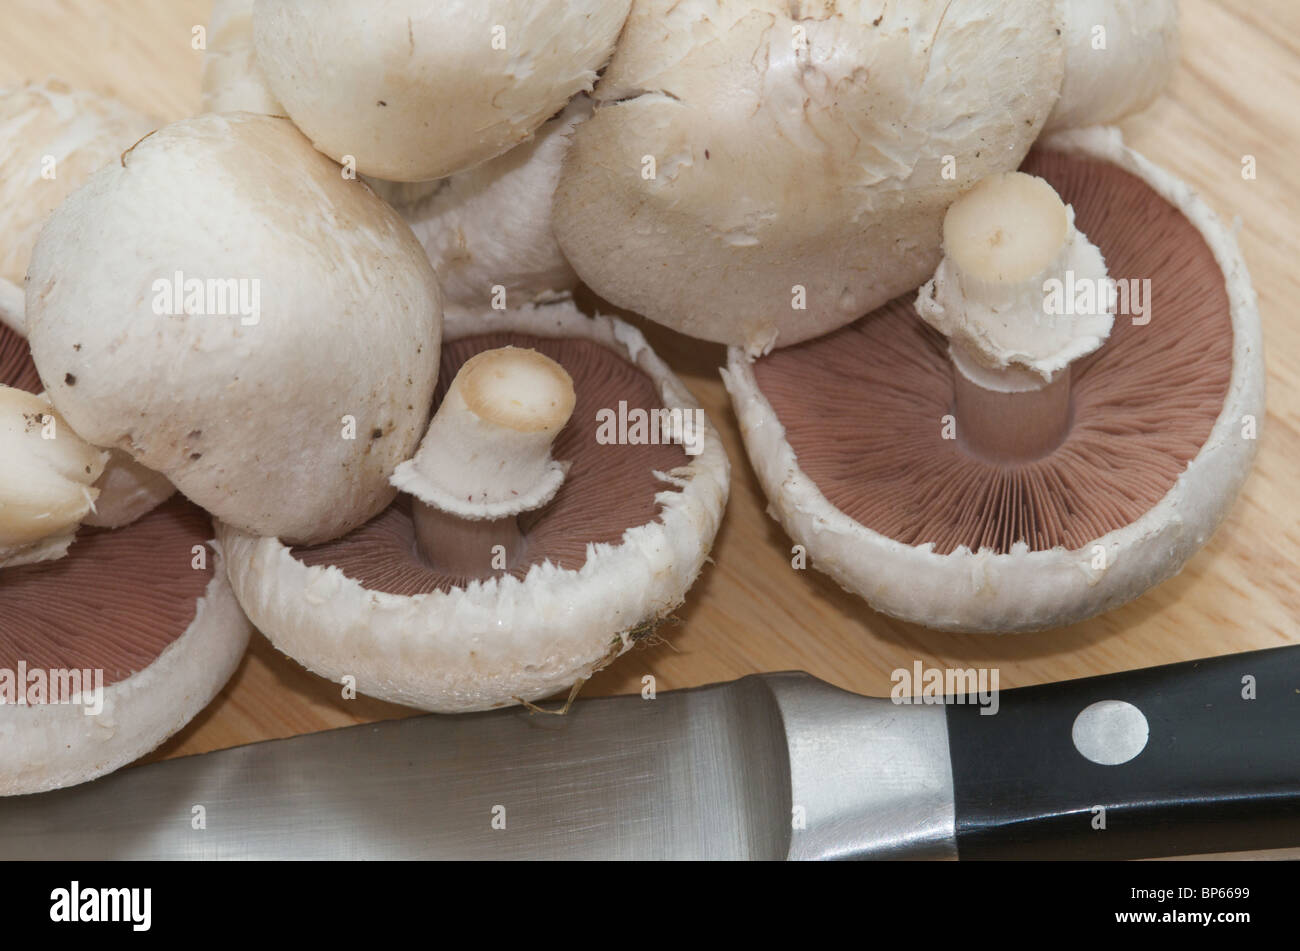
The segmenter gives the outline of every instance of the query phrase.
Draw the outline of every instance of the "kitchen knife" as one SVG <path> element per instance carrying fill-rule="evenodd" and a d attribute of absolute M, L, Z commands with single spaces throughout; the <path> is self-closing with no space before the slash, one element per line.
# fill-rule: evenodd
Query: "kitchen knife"
<path fill-rule="evenodd" d="M 566 716 L 539 716 L 517 708 L 484 714 L 416 717 L 284 739 L 128 769 L 83 786 L 0 801 L 0 857 L 11 859 L 278 858 L 294 859 L 542 858 L 1124 858 L 1300 847 L 1300 652 L 1300 645 L 1003 692 L 992 703 L 903 704 L 846 693 L 799 672 L 758 675 L 725 684 L 661 694 L 578 701 Z"/>

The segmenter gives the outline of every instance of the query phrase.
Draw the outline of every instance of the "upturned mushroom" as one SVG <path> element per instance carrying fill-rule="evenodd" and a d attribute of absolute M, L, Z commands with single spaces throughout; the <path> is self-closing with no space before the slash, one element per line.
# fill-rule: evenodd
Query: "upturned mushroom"
<path fill-rule="evenodd" d="M 220 537 L 232 583 L 249 616 L 277 647 L 317 673 L 387 700 L 443 712 L 478 710 L 541 699 L 581 681 L 616 658 L 680 604 L 707 557 L 727 496 L 728 463 L 716 434 L 691 396 L 633 328 L 614 319 L 585 317 L 567 300 L 510 311 L 449 313 L 438 408 L 420 451 L 393 476 L 404 493 L 388 510 L 343 538 L 317 546 L 295 547 L 222 527 Z"/>
<path fill-rule="evenodd" d="M 33 793 L 89 780 L 128 763 L 156 747 L 202 709 L 233 673 L 252 630 L 236 603 L 218 553 L 208 550 L 212 524 L 198 508 L 178 498 L 154 508 L 114 532 L 88 527 L 87 501 L 99 504 L 112 492 L 88 485 L 107 455 L 79 440 L 36 391 L 40 383 L 24 342 L 7 327 L 0 326 L 0 407 L 17 407 L 24 417 L 16 446 L 10 415 L 0 410 L 0 547 L 46 532 L 17 559 L 0 550 L 0 796 Z"/>
<path fill-rule="evenodd" d="M 1189 188 L 1124 146 L 1116 130 L 1086 130 L 1056 135 L 1028 157 L 1023 172 L 983 183 L 951 208 L 945 227 L 946 257 L 933 281 L 830 335 L 755 359 L 733 347 L 725 376 L 752 462 L 779 522 L 821 570 L 886 614 L 943 630 L 1011 632 L 1060 627 L 1117 607 L 1175 574 L 1214 531 L 1247 475 L 1265 409 L 1259 316 L 1250 280 L 1233 237 Z"/>
<path fill-rule="evenodd" d="M 0 91 L 0 321 L 22 334 L 24 325 L 23 285 L 33 243 L 44 220 L 66 197 L 95 171 L 158 126 L 157 122 L 113 100 L 88 91 L 73 88 L 55 79 Z"/>
<path fill-rule="evenodd" d="M 28 794 L 88 781 L 127 764 L 154 749 L 202 710 L 232 675 L 246 647 L 252 629 L 235 600 L 218 554 L 206 548 L 213 531 L 209 518 L 195 506 L 177 497 L 120 530 L 83 529 L 64 559 L 0 570 L 0 795 Z"/>
<path fill-rule="evenodd" d="M 1051 111 L 1061 86 L 1065 57 L 1060 4 L 1038 0 L 956 0 L 948 4 L 908 2 L 854 6 L 815 0 L 636 0 L 612 61 L 595 89 L 596 114 L 576 130 L 555 197 L 555 228 L 560 245 L 581 279 L 604 299 L 692 336 L 761 351 L 826 334 L 923 282 L 938 264 L 943 213 L 955 198 L 985 176 L 1017 168 Z"/>
<path fill-rule="evenodd" d="M 413 452 L 425 428 L 437 367 L 441 305 L 435 274 L 418 242 L 395 211 L 317 152 L 287 120 L 240 113 L 200 116 L 163 127 L 99 171 L 49 218 L 32 253 L 26 300 L 29 343 L 51 401 L 77 433 L 94 445 L 120 450 L 159 474 L 218 518 L 246 531 L 312 543 L 341 535 L 383 509 L 394 496 L 387 477 Z"/>
<path fill-rule="evenodd" d="M 497 156 L 527 139 L 577 93 L 591 90 L 598 69 L 608 60 L 629 9 L 631 0 L 479 0 L 432 4 L 408 0 L 369 5 L 340 0 L 256 0 L 253 22 L 257 61 L 275 97 L 317 148 L 341 163 L 353 159 L 358 172 L 394 181 L 417 182 L 442 178 Z"/>

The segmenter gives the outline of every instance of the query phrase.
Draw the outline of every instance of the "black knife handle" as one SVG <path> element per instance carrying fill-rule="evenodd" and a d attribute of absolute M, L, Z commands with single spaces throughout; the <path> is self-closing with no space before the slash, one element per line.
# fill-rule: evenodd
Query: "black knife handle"
<path fill-rule="evenodd" d="M 958 854 L 961 859 L 1120 859 L 1300 846 L 1300 646 L 1292 646 L 1001 692 L 996 715 L 981 715 L 975 702 L 949 704 L 946 711 L 953 773 Z M 1101 701 L 1122 701 L 1139 709 L 1150 729 L 1146 745 L 1134 758 L 1117 765 L 1100 765 L 1081 754 L 1071 734 L 1081 711 Z M 1254 699 L 1245 699 L 1253 678 Z"/>

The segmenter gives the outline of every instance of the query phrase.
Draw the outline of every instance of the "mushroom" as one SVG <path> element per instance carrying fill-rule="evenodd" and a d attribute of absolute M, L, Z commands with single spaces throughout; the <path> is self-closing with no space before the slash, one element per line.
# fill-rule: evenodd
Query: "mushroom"
<path fill-rule="evenodd" d="M 65 559 L 0 570 L 0 731 L 0 795 L 28 794 L 88 781 L 127 764 L 157 747 L 194 717 L 215 696 L 237 667 L 252 632 L 225 578 L 220 555 L 205 549 L 212 532 L 209 518 L 195 506 L 178 497 L 117 532 L 85 528 Z"/>
<path fill-rule="evenodd" d="M 543 125 L 532 140 L 479 166 L 448 178 L 444 187 L 417 204 L 399 208 L 421 242 L 439 276 L 446 306 L 479 310 L 492 306 L 500 288 L 508 308 L 541 299 L 575 288 L 578 278 L 559 247 L 552 224 L 551 207 L 563 159 L 574 129 L 591 114 L 591 100 L 584 95 L 576 97 L 563 112 Z"/>
<path fill-rule="evenodd" d="M 21 334 L 24 327 L 23 284 L 33 244 L 41 224 L 56 207 L 95 170 L 119 156 L 121 152 L 157 126 L 156 122 L 109 98 L 73 88 L 55 79 L 0 91 L 0 321 Z"/>
<path fill-rule="evenodd" d="M 348 0 L 256 0 L 253 24 L 258 63 L 274 95 L 316 147 L 341 163 L 353 157 L 358 172 L 405 183 L 438 179 L 493 158 L 522 142 L 577 93 L 591 90 L 597 71 L 608 59 L 630 7 L 630 0 L 491 0 L 430 4 L 413 0 L 392 0 L 381 5 L 357 4 Z"/>
<path fill-rule="evenodd" d="M 582 280 L 604 299 L 684 333 L 761 352 L 826 334 L 922 283 L 939 262 L 941 224 L 947 205 L 978 180 L 1018 166 L 1052 109 L 1061 84 L 1065 58 L 1060 5 L 1039 0 L 956 0 L 950 3 L 898 2 L 865 8 L 816 0 L 637 0 L 610 65 L 596 87 L 596 114 L 576 130 L 555 197 L 555 230 L 561 247 Z"/>
<path fill-rule="evenodd" d="M 1178 60 L 1178 0 L 1064 0 L 1065 71 L 1060 96 L 1045 126 L 1045 132 L 1113 123 L 1148 106 L 1167 86 Z"/>
<path fill-rule="evenodd" d="M 255 625 L 282 651 L 336 682 L 350 677 L 362 693 L 435 711 L 467 711 L 533 701 L 582 681 L 648 633 L 678 605 L 704 564 L 725 504 L 729 466 L 718 438 L 694 400 L 634 328 L 614 319 L 586 317 L 568 300 L 510 311 L 448 314 L 439 406 L 420 452 L 393 477 L 407 491 L 385 512 L 340 540 L 297 548 L 222 527 L 219 535 L 235 591 Z"/>
<path fill-rule="evenodd" d="M 1119 606 L 1176 573 L 1213 532 L 1246 477 L 1265 410 L 1260 325 L 1253 289 L 1235 241 L 1190 189 L 1123 145 L 1117 131 L 1097 129 L 1057 134 L 1028 156 L 1022 171 L 1046 180 L 1070 207 L 1079 233 L 1064 227 L 1056 197 L 1033 179 L 1009 178 L 979 188 L 948 217 L 948 259 L 919 299 L 907 294 L 832 334 L 755 360 L 733 347 L 724 373 L 751 460 L 779 521 L 820 569 L 885 613 L 942 630 L 1012 632 L 1063 626 Z M 1059 289 L 1051 280 L 1064 259 L 1081 268 L 1065 296 L 1080 311 L 1061 334 L 1033 327 L 1031 287 L 1018 278 L 1042 264 L 1038 316 Z M 981 220 L 1004 246 L 1021 250 L 1025 266 L 984 282 L 977 247 L 964 243 L 980 233 Z M 1115 312 L 1103 318 L 1084 305 L 1100 262 L 1088 247 L 1094 243 L 1118 292 Z M 916 314 L 918 310 L 954 336 L 950 342 Z M 993 247 L 987 261 L 1016 266 Z M 1016 302 L 994 314 L 994 301 Z"/>
<path fill-rule="evenodd" d="M 236 113 L 194 117 L 160 129 L 96 174 L 48 219 L 33 252 L 27 289 L 27 318 L 31 351 L 53 404 L 78 434 L 97 446 L 123 450 L 219 518 L 245 531 L 311 543 L 339 536 L 382 510 L 394 497 L 387 477 L 413 452 L 425 428 L 437 369 L 441 307 L 435 274 L 419 244 L 396 212 L 365 188 L 355 187 L 286 120 Z"/>
<path fill-rule="evenodd" d="M 0 408 L 28 399 L 41 414 L 41 430 L 55 439 L 37 444 L 25 429 L 19 447 L 8 444 L 12 434 L 4 408 L 0 413 L 0 535 L 6 538 L 24 514 L 22 502 L 38 496 L 75 505 L 58 520 L 67 526 L 28 550 L 33 557 L 43 545 L 45 558 L 0 558 L 0 796 L 29 793 L 85 781 L 124 765 L 152 749 L 190 720 L 228 680 L 245 649 L 251 629 L 238 606 L 217 554 L 205 550 L 213 531 L 209 519 L 196 507 L 178 498 L 144 514 L 131 525 L 112 532 L 88 527 L 85 507 L 91 498 L 100 507 L 113 488 L 102 488 L 113 464 L 92 488 L 86 486 L 108 455 L 83 443 L 36 392 L 40 383 L 23 338 L 0 325 Z M 72 683 L 84 688 L 83 705 L 69 704 L 70 696 L 52 696 L 51 684 Z M 50 465 L 52 455 L 63 455 L 65 465 Z M 86 464 L 77 472 L 68 459 Z"/>

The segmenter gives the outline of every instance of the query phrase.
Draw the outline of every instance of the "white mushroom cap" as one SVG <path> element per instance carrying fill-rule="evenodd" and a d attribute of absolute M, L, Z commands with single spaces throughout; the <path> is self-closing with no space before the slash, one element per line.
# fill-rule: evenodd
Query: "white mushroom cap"
<path fill-rule="evenodd" d="M 779 0 L 637 0 L 613 59 L 595 91 L 597 111 L 574 135 L 555 200 L 555 229 L 562 248 L 581 278 L 604 299 L 690 335 L 759 351 L 825 334 L 926 280 L 938 265 L 942 217 L 949 203 L 984 176 L 1018 167 L 1057 97 L 1065 61 L 1058 8 L 1038 0 L 957 0 L 951 3 L 853 5 Z"/>
<path fill-rule="evenodd" d="M 211 527 L 195 508 L 178 499 L 138 525 L 82 540 L 59 565 L 8 569 L 0 580 L 0 641 L 10 659 L 16 650 L 30 673 L 79 672 L 80 703 L 61 696 L 59 703 L 0 703 L 0 796 L 35 793 L 88 781 L 127 765 L 155 748 L 197 716 L 231 677 L 244 653 L 252 630 L 233 594 L 219 553 L 208 552 L 205 568 L 194 568 L 191 543 L 204 535 L 160 526 L 178 517 L 187 524 L 202 520 L 205 533 Z M 113 671 L 98 670 L 102 681 L 102 710 L 90 692 L 95 673 L 84 661 L 61 662 L 54 670 L 35 656 L 58 657 L 68 653 L 121 655 L 124 643 L 146 628 L 156 628 L 149 637 L 169 641 L 149 663 L 122 679 L 110 682 Z M 57 645 L 35 644 L 21 611 L 43 612 L 39 625 L 68 639 Z M 55 612 L 40 602 L 75 584 Z M 153 575 L 129 577 L 147 562 Z M 85 642 L 106 641 L 93 649 Z M 178 623 L 173 635 L 162 631 Z"/>
<path fill-rule="evenodd" d="M 362 693 L 435 711 L 461 712 L 541 699 L 584 679 L 630 647 L 636 635 L 678 606 L 705 562 L 728 495 L 728 463 L 716 431 L 705 422 L 701 450 L 679 469 L 659 474 L 666 488 L 655 497 L 661 512 L 655 520 L 627 529 L 619 544 L 588 544 L 585 564 L 575 571 L 547 563 L 533 565 L 522 580 L 509 574 L 449 590 L 404 596 L 369 590 L 335 566 L 308 566 L 275 539 L 259 539 L 225 528 L 220 533 L 233 586 L 250 617 L 275 646 L 319 674 L 338 681 L 351 675 Z M 634 328 L 614 319 L 585 317 L 569 302 L 518 310 L 448 316 L 447 340 L 502 331 L 558 338 L 587 338 L 627 359 L 652 379 L 666 408 L 696 409 L 698 404 Z"/>
<path fill-rule="evenodd" d="M 1179 53 L 1178 0 L 1064 0 L 1066 63 L 1060 97 L 1043 130 L 1053 131 L 1113 123 L 1148 106 L 1166 87 L 1176 67 Z"/>
<path fill-rule="evenodd" d="M 99 493 L 93 486 L 106 465 L 109 456 L 78 437 L 45 398 L 7 386 L 0 386 L 0 567 L 20 565 L 62 557 L 73 540 L 79 523 L 88 515 Z"/>
<path fill-rule="evenodd" d="M 1075 360 L 1098 349 L 1109 336 L 1115 318 L 1102 300 L 1093 313 L 1057 317 L 1046 312 L 1047 282 L 1071 280 L 1104 287 L 1108 275 L 1102 253 L 1075 226 L 1073 208 L 1065 204 L 1046 180 L 1017 171 L 996 175 L 982 181 L 948 208 L 944 222 L 944 257 L 934 275 L 919 291 L 915 307 L 919 316 L 949 338 L 955 365 L 973 381 L 997 390 L 1038 388 L 1049 382 Z"/>
<path fill-rule="evenodd" d="M 214 0 L 207 29 L 207 44 L 203 59 L 201 83 L 203 112 L 249 112 L 268 115 L 285 115 L 284 109 L 270 90 L 257 65 L 252 26 L 254 0 Z"/>
<path fill-rule="evenodd" d="M 749 455 L 776 518 L 792 538 L 804 545 L 815 566 L 886 614 L 941 630 L 1009 633 L 1065 626 L 1119 606 L 1177 573 L 1217 527 L 1247 476 L 1258 440 L 1242 436 L 1244 418 L 1264 419 L 1264 379 L 1260 323 L 1255 294 L 1234 237 L 1189 187 L 1122 144 L 1117 129 L 1093 129 L 1055 135 L 1044 143 L 1048 149 L 1111 163 L 1141 179 L 1185 216 L 1201 235 L 1224 276 L 1232 330 L 1231 375 L 1224 401 L 1206 440 L 1169 491 L 1141 516 L 1076 550 L 1059 547 L 1036 551 L 1019 541 L 1009 553 L 961 548 L 943 555 L 930 544 L 909 545 L 870 529 L 834 507 L 800 465 L 781 421 L 757 383 L 753 360 L 734 347 L 724 374 Z"/>
<path fill-rule="evenodd" d="M 446 179 L 445 186 L 421 203 L 399 208 L 424 247 L 439 276 L 447 306 L 480 310 L 491 304 L 497 286 L 506 288 L 508 306 L 516 306 L 573 288 L 579 280 L 559 247 L 552 223 L 552 201 L 560 175 L 560 169 L 574 129 L 592 113 L 591 99 L 578 95 L 560 115 L 545 123 L 531 140 L 490 161 Z"/>
<path fill-rule="evenodd" d="M 0 321 L 23 333 L 23 283 L 34 241 L 44 220 L 68 195 L 96 170 L 155 128 L 159 123 L 112 100 L 91 92 L 74 89 L 55 79 L 0 91 Z"/>
<path fill-rule="evenodd" d="M 258 61 L 275 96 L 318 148 L 338 161 L 354 155 L 359 172 L 397 181 L 425 181 L 444 177 L 500 154 L 523 141 L 577 93 L 591 89 L 597 70 L 607 61 L 629 10 L 631 0 L 454 0 L 437 4 L 406 0 L 394 0 L 378 5 L 336 0 L 256 0 L 253 28 Z"/>
<path fill-rule="evenodd" d="M 436 277 L 417 241 L 397 213 L 310 146 L 287 120 L 242 114 L 202 116 L 169 125 L 99 172 L 50 217 L 33 254 L 26 295 L 31 352 L 54 404 L 78 433 L 95 445 L 123 449 L 218 517 L 249 532 L 309 542 L 338 536 L 382 509 L 395 495 L 387 480 L 396 465 L 410 457 L 424 431 L 437 370 L 441 308 Z"/>

